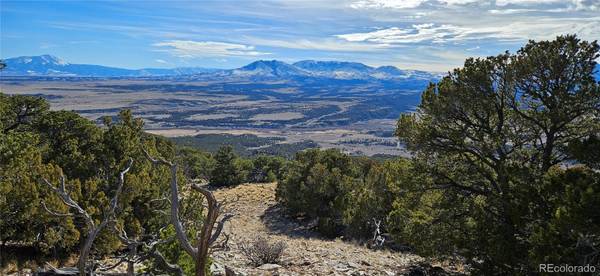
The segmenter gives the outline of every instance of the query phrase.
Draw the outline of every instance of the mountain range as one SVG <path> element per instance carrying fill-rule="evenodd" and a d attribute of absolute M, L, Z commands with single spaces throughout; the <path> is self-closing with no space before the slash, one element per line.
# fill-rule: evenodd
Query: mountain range
<path fill-rule="evenodd" d="M 1 75 L 8 76 L 70 76 L 93 77 L 135 77 L 152 76 L 185 75 L 213 72 L 218 69 L 201 68 L 197 67 L 187 67 L 168 69 L 153 68 L 139 69 L 127 69 L 97 65 L 83 64 L 73 64 L 66 62 L 59 58 L 51 55 L 42 55 L 40 56 L 25 56 L 5 59 L 6 68 L 1 73 Z"/>
<path fill-rule="evenodd" d="M 276 79 L 313 79 L 311 78 L 342 80 L 362 80 L 412 82 L 410 81 L 426 82 L 439 79 L 444 75 L 437 72 L 430 72 L 414 70 L 402 70 L 393 66 L 372 67 L 364 64 L 355 62 L 303 60 L 291 64 L 276 60 L 259 60 L 242 67 L 234 69 L 220 69 L 197 67 L 181 67 L 168 69 L 160 68 L 129 69 L 87 64 L 71 64 L 51 55 L 43 55 L 39 56 L 23 56 L 4 60 L 6 67 L 0 74 L 4 76 L 37 76 L 80 77 L 179 77 L 183 76 L 202 79 L 249 79 L 258 81 Z M 600 65 L 598 65 L 595 74 L 596 79 L 600 81 Z"/>
<path fill-rule="evenodd" d="M 4 76 L 48 76 L 101 77 L 155 77 L 190 76 L 213 79 L 226 77 L 230 78 L 257 79 L 321 78 L 345 80 L 407 80 L 411 79 L 422 80 L 432 80 L 440 77 L 439 73 L 411 70 L 401 70 L 392 66 L 371 67 L 361 63 L 353 62 L 305 60 L 290 64 L 275 60 L 259 60 L 242 67 L 234 69 L 218 69 L 195 67 L 187 67 L 167 69 L 150 68 L 140 69 L 127 69 L 97 65 L 83 64 L 72 64 L 50 55 L 43 55 L 39 56 L 27 56 L 11 58 L 4 60 L 7 66 L 0 74 Z"/>

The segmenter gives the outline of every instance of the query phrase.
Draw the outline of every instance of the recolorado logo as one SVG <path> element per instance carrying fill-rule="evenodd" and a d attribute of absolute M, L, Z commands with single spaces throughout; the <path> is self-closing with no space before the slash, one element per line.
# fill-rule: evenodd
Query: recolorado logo
<path fill-rule="evenodd" d="M 588 264 L 584 266 L 577 266 L 565 264 L 558 265 L 552 264 L 540 264 L 539 267 L 539 272 L 554 273 L 592 273 L 596 272 L 596 267 Z"/>

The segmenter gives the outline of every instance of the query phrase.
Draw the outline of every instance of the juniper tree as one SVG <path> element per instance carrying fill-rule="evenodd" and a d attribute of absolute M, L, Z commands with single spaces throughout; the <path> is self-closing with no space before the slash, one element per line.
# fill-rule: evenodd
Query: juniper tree
<path fill-rule="evenodd" d="M 424 178 L 411 189 L 419 191 L 400 198 L 390 220 L 396 222 L 398 238 L 410 238 L 421 251 L 433 254 L 460 254 L 468 258 L 473 266 L 488 272 L 529 273 L 534 265 L 528 252 L 533 246 L 530 240 L 538 223 L 552 217 L 554 208 L 549 198 L 544 195 L 543 179 L 550 169 L 577 159 L 567 148 L 599 133 L 600 89 L 593 76 L 600 48 L 596 42 L 581 41 L 574 35 L 558 36 L 554 41 L 530 42 L 515 54 L 507 53 L 487 58 L 467 59 L 463 67 L 452 71 L 437 84 L 431 84 L 423 93 L 421 102 L 416 113 L 402 115 L 398 122 L 397 135 L 414 154 L 415 174 Z M 429 237 L 425 239 L 410 235 L 418 232 Z M 405 207 L 413 212 L 401 211 Z"/>

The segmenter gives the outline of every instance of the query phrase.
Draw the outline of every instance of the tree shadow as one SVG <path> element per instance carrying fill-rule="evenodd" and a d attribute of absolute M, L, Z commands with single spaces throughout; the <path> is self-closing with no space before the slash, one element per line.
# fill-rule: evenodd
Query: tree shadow
<path fill-rule="evenodd" d="M 299 217 L 292 217 L 286 212 L 284 207 L 278 203 L 267 208 L 264 213 L 260 216 L 261 220 L 271 234 L 281 234 L 297 238 L 311 238 L 328 239 L 316 232 L 316 224 L 315 220 L 311 220 Z"/>

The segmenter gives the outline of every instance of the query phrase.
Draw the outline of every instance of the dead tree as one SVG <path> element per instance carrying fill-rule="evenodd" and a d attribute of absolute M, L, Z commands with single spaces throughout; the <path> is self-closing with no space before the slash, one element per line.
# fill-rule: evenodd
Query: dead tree
<path fill-rule="evenodd" d="M 113 198 L 111 200 L 107 210 L 104 212 L 103 217 L 98 225 L 91 216 L 75 201 L 71 197 L 65 187 L 65 177 L 61 172 L 59 186 L 57 187 L 50 183 L 47 179 L 43 179 L 43 182 L 60 197 L 64 204 L 70 208 L 75 210 L 76 214 L 66 213 L 60 213 L 49 210 L 43 201 L 42 205 L 46 211 L 53 215 L 62 217 L 69 216 L 80 216 L 84 221 L 88 229 L 87 236 L 82 246 L 77 266 L 80 274 L 82 276 L 92 272 L 93 268 L 88 269 L 87 261 L 94 241 L 98 235 L 112 219 L 118 204 L 118 199 L 122 191 L 124 183 L 124 176 L 130 169 L 133 163 L 133 159 L 130 159 L 125 169 L 120 172 L 118 181 Z"/>
<path fill-rule="evenodd" d="M 186 253 L 194 259 L 195 263 L 195 276 L 204 276 L 209 249 L 217 239 L 222 231 L 224 224 L 232 215 L 226 215 L 217 223 L 221 210 L 221 206 L 217 201 L 211 191 L 197 184 L 192 184 L 192 189 L 199 192 L 207 199 L 208 211 L 200 232 L 197 238 L 195 245 L 192 245 L 186 234 L 186 232 L 179 217 L 179 197 L 177 173 L 178 169 L 177 164 L 168 161 L 160 157 L 155 159 L 148 152 L 144 150 L 145 155 L 153 164 L 160 165 L 164 165 L 169 167 L 171 172 L 170 191 L 171 189 L 171 212 L 170 216 L 171 222 L 175 229 L 177 238 Z"/>
<path fill-rule="evenodd" d="M 378 248 L 383 246 L 385 242 L 385 238 L 382 234 L 381 229 L 381 220 L 376 220 L 378 219 L 373 218 L 375 228 L 374 231 L 374 236 L 372 241 L 374 246 L 377 248 Z"/>
<path fill-rule="evenodd" d="M 158 250 L 157 246 L 166 243 L 173 241 L 173 239 L 169 239 L 163 240 L 156 236 L 147 237 L 145 242 L 139 239 L 129 237 L 124 229 L 119 228 L 113 223 L 113 229 L 119 239 L 127 248 L 127 253 L 123 256 L 118 257 L 119 261 L 109 267 L 103 268 L 100 270 L 109 270 L 114 268 L 125 262 L 127 263 L 127 276 L 135 276 L 134 265 L 153 258 L 155 264 L 163 270 L 169 273 L 170 275 L 183 276 L 183 271 L 181 267 L 175 264 L 170 264 L 162 254 Z"/>

